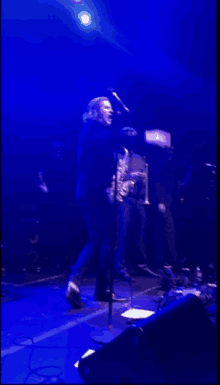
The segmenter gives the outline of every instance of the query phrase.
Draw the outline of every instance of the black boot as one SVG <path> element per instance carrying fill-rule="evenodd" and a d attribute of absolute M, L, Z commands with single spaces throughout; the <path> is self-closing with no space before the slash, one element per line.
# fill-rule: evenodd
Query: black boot
<path fill-rule="evenodd" d="M 108 288 L 107 290 L 101 291 L 95 291 L 95 300 L 98 301 L 109 302 L 110 300 L 110 291 Z M 117 294 L 113 292 L 112 295 L 112 302 L 127 302 L 128 300 L 127 298 L 118 296 Z"/>

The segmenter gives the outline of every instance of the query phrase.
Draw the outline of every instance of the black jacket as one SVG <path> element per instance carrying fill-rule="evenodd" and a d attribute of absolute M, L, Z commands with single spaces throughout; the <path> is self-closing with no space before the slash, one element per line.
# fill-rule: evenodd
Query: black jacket
<path fill-rule="evenodd" d="M 116 137 L 113 126 L 104 126 L 96 121 L 89 120 L 83 127 L 79 135 L 77 158 L 77 175 L 76 198 L 77 203 L 84 202 L 100 204 L 107 203 L 107 197 L 106 188 L 111 186 L 111 181 L 115 170 L 114 153 L 118 145 L 118 140 Z"/>
<path fill-rule="evenodd" d="M 146 157 L 146 161 L 149 165 L 149 192 L 150 200 L 155 203 L 163 202 L 163 198 L 169 200 L 170 190 L 172 190 L 169 172 L 165 171 L 167 167 L 168 161 L 167 151 L 156 146 L 147 144 L 141 136 L 132 137 L 132 143 L 129 137 L 125 135 L 115 131 L 113 126 L 104 126 L 96 121 L 89 120 L 83 127 L 79 135 L 77 158 L 77 175 L 76 198 L 77 203 L 84 202 L 96 204 L 108 203 L 106 188 L 111 186 L 112 177 L 115 172 L 115 164 L 114 153 L 119 146 L 123 146 L 134 152 L 136 156 L 142 159 L 141 166 L 145 163 L 143 156 Z M 133 170 L 138 172 L 138 169 Z"/>

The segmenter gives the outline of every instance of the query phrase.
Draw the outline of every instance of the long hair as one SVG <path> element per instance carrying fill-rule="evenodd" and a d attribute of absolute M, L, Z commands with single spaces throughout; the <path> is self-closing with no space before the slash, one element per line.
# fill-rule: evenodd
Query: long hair
<path fill-rule="evenodd" d="M 93 99 L 88 103 L 86 111 L 83 115 L 82 118 L 82 119 L 85 124 L 89 119 L 99 121 L 100 115 L 100 108 L 101 102 L 106 100 L 108 101 L 110 100 L 106 97 L 97 97 Z"/>

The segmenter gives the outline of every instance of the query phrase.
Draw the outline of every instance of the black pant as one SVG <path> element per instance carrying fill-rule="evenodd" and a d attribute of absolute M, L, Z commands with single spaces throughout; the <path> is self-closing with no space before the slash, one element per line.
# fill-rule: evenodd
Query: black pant
<path fill-rule="evenodd" d="M 118 209 L 118 244 L 117 249 L 115 255 L 115 268 L 116 272 L 119 272 L 125 270 L 125 243 L 127 234 L 128 226 L 131 221 L 132 227 L 132 234 L 135 245 L 135 260 L 136 266 L 142 269 L 146 266 L 147 257 L 146 256 L 146 244 L 145 246 L 146 238 L 146 213 L 144 204 L 134 198 L 126 197 L 123 202 L 119 204 Z"/>
<path fill-rule="evenodd" d="M 173 263 L 177 262 L 177 255 L 175 237 L 175 228 L 173 216 L 169 205 L 165 204 L 165 212 L 157 212 L 157 221 L 156 230 L 154 234 L 154 241 L 157 253 L 157 261 L 160 268 L 163 266 L 164 262 L 168 262 L 172 265 Z"/>
<path fill-rule="evenodd" d="M 111 261 L 114 265 L 114 251 L 116 239 L 116 207 L 107 203 L 105 204 L 85 207 L 81 207 L 82 212 L 85 220 L 89 238 L 89 242 L 85 245 L 72 269 L 70 279 L 77 283 L 81 280 L 83 274 L 90 264 L 94 261 L 94 257 L 99 253 L 99 265 L 97 268 L 96 293 L 107 289 L 109 284 L 109 272 L 111 265 Z"/>
<path fill-rule="evenodd" d="M 179 208 L 178 227 L 178 245 L 180 250 L 179 253 L 182 258 L 185 257 L 188 261 L 189 266 L 193 271 L 198 265 L 205 275 L 210 263 L 216 265 L 215 259 L 216 255 L 216 207 L 212 207 L 209 201 L 201 203 L 200 207 L 199 205 L 189 201 L 182 205 L 181 212 Z"/>

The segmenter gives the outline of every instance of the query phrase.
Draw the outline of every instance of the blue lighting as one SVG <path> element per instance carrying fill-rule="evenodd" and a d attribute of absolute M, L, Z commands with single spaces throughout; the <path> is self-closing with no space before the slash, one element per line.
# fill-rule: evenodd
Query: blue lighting
<path fill-rule="evenodd" d="M 87 26 L 91 25 L 91 17 L 90 13 L 86 12 L 87 11 L 83 11 L 78 14 L 78 18 L 80 19 L 81 24 L 85 25 L 83 26 Z"/>

